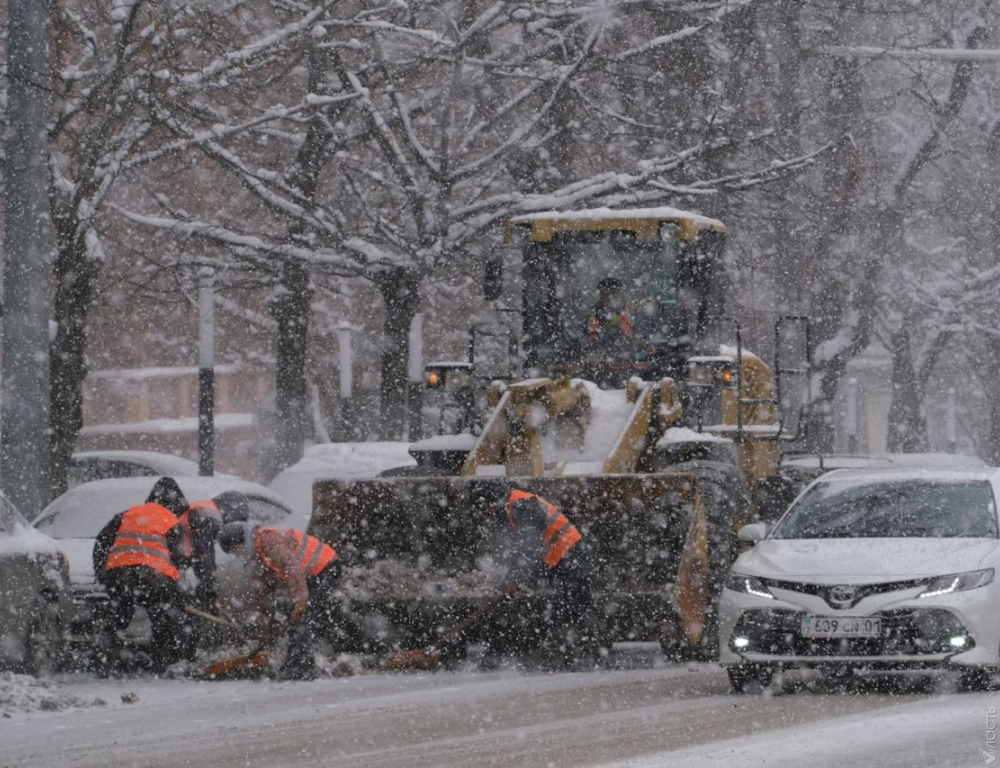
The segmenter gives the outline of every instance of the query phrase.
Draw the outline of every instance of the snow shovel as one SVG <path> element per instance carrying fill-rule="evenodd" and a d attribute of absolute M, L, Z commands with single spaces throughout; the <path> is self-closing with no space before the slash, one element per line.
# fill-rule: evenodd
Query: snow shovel
<path fill-rule="evenodd" d="M 421 649 L 399 651 L 379 666 L 383 671 L 426 671 L 436 668 L 440 662 L 444 647 L 449 641 L 461 635 L 482 618 L 493 613 L 508 599 L 518 593 L 527 591 L 520 585 L 512 584 L 499 593 L 490 598 L 463 620 L 446 631 L 431 645 Z"/>
<path fill-rule="evenodd" d="M 215 680 L 228 679 L 254 679 L 261 676 L 268 669 L 270 662 L 270 655 L 268 651 L 257 648 L 249 652 L 218 660 L 209 664 L 204 671 L 204 678 Z"/>
<path fill-rule="evenodd" d="M 183 610 L 190 615 L 210 622 L 229 629 L 239 629 L 239 625 L 228 618 L 215 615 L 191 605 L 186 605 Z"/>

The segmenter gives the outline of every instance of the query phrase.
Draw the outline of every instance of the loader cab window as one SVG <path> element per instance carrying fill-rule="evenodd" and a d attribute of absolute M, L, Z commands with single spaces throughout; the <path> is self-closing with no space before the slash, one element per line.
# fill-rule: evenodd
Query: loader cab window
<path fill-rule="evenodd" d="M 665 225 L 659 239 L 642 239 L 631 231 L 558 233 L 551 242 L 528 244 L 524 262 L 524 334 L 529 366 L 587 361 L 591 359 L 635 360 L 650 347 L 678 347 L 690 344 L 700 324 L 714 310 L 706 305 L 706 289 L 712 287 L 716 271 L 707 262 L 714 260 L 698 243 L 680 243 L 674 225 Z M 602 309 L 602 291 L 607 299 L 609 283 L 618 283 L 620 312 Z M 606 324 L 613 333 L 594 333 L 594 326 Z M 596 314 L 603 320 L 595 324 Z"/>

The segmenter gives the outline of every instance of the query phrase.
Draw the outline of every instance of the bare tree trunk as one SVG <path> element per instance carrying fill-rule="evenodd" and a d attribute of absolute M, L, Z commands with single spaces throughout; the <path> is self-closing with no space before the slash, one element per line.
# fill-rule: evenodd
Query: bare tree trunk
<path fill-rule="evenodd" d="M 279 285 L 271 305 L 271 313 L 277 323 L 276 348 L 276 404 L 278 416 L 274 464 L 269 474 L 276 474 L 302 458 L 305 442 L 310 434 L 312 419 L 309 409 L 307 378 L 309 325 L 311 312 L 311 302 L 314 291 L 308 267 L 302 262 L 287 260 L 283 266 Z M 326 149 L 332 137 L 326 119 L 321 114 L 313 114 L 305 138 L 299 149 L 290 182 L 308 203 L 314 201 Z M 330 55 L 316 46 L 311 46 L 309 56 L 309 93 L 322 93 L 325 89 L 325 77 L 331 60 Z M 296 227 L 288 234 L 292 240 L 301 237 L 301 231 Z"/>
<path fill-rule="evenodd" d="M 51 393 L 50 487 L 53 499 L 66 490 L 68 465 L 83 423 L 83 388 L 87 372 L 86 355 L 89 314 L 100 269 L 100 261 L 92 257 L 83 238 L 78 235 L 78 218 L 70 213 L 56 211 L 53 217 L 56 231 L 56 255 L 54 269 L 55 293 L 53 311 L 57 334 L 51 344 L 50 361 Z"/>
<path fill-rule="evenodd" d="M 926 422 L 922 412 L 922 390 L 914 368 L 909 331 L 905 326 L 893 335 L 892 343 L 893 353 L 893 393 L 889 416 L 889 426 L 888 447 L 890 452 L 911 453 L 927 450 L 927 435 Z"/>
<path fill-rule="evenodd" d="M 301 459 L 310 421 L 307 395 L 306 366 L 308 353 L 307 344 L 311 301 L 313 290 L 308 269 L 301 263 L 289 260 L 284 263 L 281 279 L 270 307 L 271 313 L 277 324 L 276 347 L 276 402 L 278 419 L 277 424 L 275 464 L 271 469 L 274 474 Z"/>
<path fill-rule="evenodd" d="M 407 415 L 406 402 L 410 325 L 420 306 L 417 275 L 413 271 L 402 268 L 394 268 L 376 275 L 375 280 L 384 300 L 385 310 L 383 351 L 381 361 L 381 399 L 383 422 L 383 436 L 400 438 L 404 435 Z"/>
<path fill-rule="evenodd" d="M 919 173 L 932 159 L 940 143 L 941 135 L 950 123 L 958 116 L 968 97 L 975 68 L 971 61 L 961 61 L 956 66 L 949 88 L 948 98 L 937 112 L 935 119 L 893 187 L 892 205 L 881 213 L 879 239 L 873 254 L 878 257 L 888 253 L 901 238 L 904 221 L 903 208 L 906 196 Z M 912 359 L 903 359 L 912 353 L 909 334 L 905 328 L 891 335 L 893 347 L 892 402 L 889 414 L 890 447 L 896 439 L 899 445 L 916 446 L 907 450 L 925 450 L 927 441 L 927 427 L 924 413 L 921 407 L 922 389 L 917 382 Z M 975 27 L 967 36 L 966 48 L 976 49 L 986 38 L 986 28 L 980 25 Z"/>
<path fill-rule="evenodd" d="M 984 427 L 983 433 L 982 458 L 991 466 L 1000 466 L 1000 397 L 987 397 L 988 404 L 988 422 Z M 985 354 L 983 356 L 985 379 L 984 384 L 994 383 L 1000 380 L 1000 337 L 989 333 L 984 339 Z"/>
<path fill-rule="evenodd" d="M 844 327 L 846 311 L 853 305 L 858 311 L 858 323 L 850 329 L 851 341 L 826 359 L 817 361 L 817 389 L 806 419 L 804 448 L 811 451 L 828 452 L 833 450 L 835 437 L 833 406 L 839 385 L 850 359 L 862 351 L 869 344 L 875 296 L 874 285 L 869 281 L 877 275 L 878 265 L 870 261 L 860 268 L 861 276 L 854 275 L 854 288 L 848 281 L 851 270 L 841 266 L 856 245 L 845 238 L 859 233 L 845 233 L 841 228 L 844 223 L 858 220 L 852 214 L 856 207 L 861 183 L 862 165 L 858 142 L 854 136 L 842 140 L 833 162 L 825 164 L 823 191 L 833 210 L 828 220 L 837 224 L 823 229 L 815 245 L 815 265 L 804 278 L 803 288 L 811 291 L 809 312 L 817 332 L 815 341 L 819 343 L 831 340 Z M 857 129 L 863 118 L 860 71 L 856 60 L 836 59 L 830 63 L 826 105 L 827 129 L 832 136 L 846 137 Z M 831 262 L 838 266 L 828 270 Z"/>

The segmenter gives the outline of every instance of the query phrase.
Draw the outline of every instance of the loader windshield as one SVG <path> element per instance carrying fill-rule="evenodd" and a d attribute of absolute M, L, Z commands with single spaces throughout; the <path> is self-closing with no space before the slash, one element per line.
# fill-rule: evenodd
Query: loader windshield
<path fill-rule="evenodd" d="M 696 243 L 681 244 L 672 228 L 666 228 L 658 239 L 645 239 L 630 231 L 569 232 L 557 234 L 551 242 L 533 243 L 526 247 L 524 266 L 524 333 L 529 365 L 585 374 L 579 367 L 598 363 L 626 368 L 644 365 L 654 350 L 689 348 L 704 310 L 706 289 L 713 293 L 710 282 L 693 275 L 686 263 L 706 261 L 694 255 L 701 250 Z"/>

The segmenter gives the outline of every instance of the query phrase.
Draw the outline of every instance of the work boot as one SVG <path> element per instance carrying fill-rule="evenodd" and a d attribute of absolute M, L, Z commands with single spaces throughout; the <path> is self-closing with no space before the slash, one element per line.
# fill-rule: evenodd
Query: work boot
<path fill-rule="evenodd" d="M 285 660 L 278 673 L 278 678 L 284 680 L 310 680 L 315 678 L 315 661 L 312 650 L 312 633 L 306 625 L 298 625 L 291 628 L 289 632 L 289 644 Z"/>

